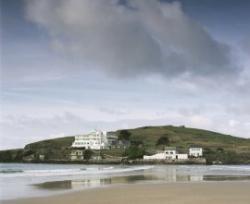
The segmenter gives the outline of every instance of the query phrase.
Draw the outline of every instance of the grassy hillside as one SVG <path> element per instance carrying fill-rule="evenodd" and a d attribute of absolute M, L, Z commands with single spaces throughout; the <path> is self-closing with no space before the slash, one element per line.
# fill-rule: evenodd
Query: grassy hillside
<path fill-rule="evenodd" d="M 23 151 L 25 150 L 21 149 L 14 149 L 10 150 L 1 150 L 0 153 L 0 162 L 17 162 L 21 161 L 23 156 Z"/>
<path fill-rule="evenodd" d="M 49 160 L 58 159 L 64 159 L 68 157 L 70 151 L 69 148 L 72 144 L 74 140 L 74 136 L 67 136 L 69 137 L 58 138 L 47 140 L 45 140 L 29 144 L 25 146 L 24 151 L 27 154 L 25 155 L 34 154 L 38 155 L 40 154 L 45 155 L 45 159 L 51 159 Z"/>
<path fill-rule="evenodd" d="M 204 148 L 209 148 L 213 149 L 222 148 L 226 150 L 236 151 L 238 153 L 250 152 L 250 139 L 246 139 L 240 138 L 205 130 L 191 128 L 187 128 L 183 126 L 179 127 L 171 126 L 156 126 L 152 127 L 148 126 L 134 129 L 128 129 L 129 132 L 131 132 L 131 140 L 142 140 L 147 150 L 155 150 L 156 146 L 155 145 L 157 141 L 160 137 L 165 136 L 169 138 L 170 142 L 170 146 L 175 146 L 186 151 L 187 148 L 191 146 L 200 146 Z M 119 131 L 116 132 L 119 134 Z"/>
<path fill-rule="evenodd" d="M 205 157 L 206 157 L 209 163 L 216 161 L 220 161 L 223 163 L 250 163 L 250 139 L 246 139 L 240 138 L 205 130 L 191 128 L 187 128 L 183 126 L 178 127 L 172 126 L 149 126 L 126 130 L 131 134 L 130 137 L 131 144 L 140 144 L 140 147 L 148 154 L 152 154 L 164 147 L 156 144 L 159 138 L 164 137 L 168 137 L 168 146 L 174 146 L 181 152 L 187 152 L 190 146 L 200 146 L 204 148 Z M 70 151 L 70 147 L 75 137 L 71 136 L 69 137 L 59 138 L 41 141 L 26 145 L 22 152 L 23 156 L 36 155 L 43 154 L 47 160 L 62 160 L 68 157 Z M 125 153 L 124 149 L 115 149 L 111 150 L 105 150 L 105 154 L 120 156 Z M 115 132 L 115 134 L 120 135 L 121 129 Z M 15 155 L 16 158 L 20 158 L 20 156 Z M 0 160 L 1 158 L 1 151 L 0 153 Z"/>
<path fill-rule="evenodd" d="M 145 150 L 148 154 L 152 154 L 164 147 L 155 145 L 160 137 L 166 137 L 170 140 L 168 146 L 177 147 L 178 151 L 183 152 L 187 152 L 189 147 L 194 146 L 198 146 L 203 147 L 204 151 L 204 155 L 207 160 L 208 164 L 215 162 L 229 164 L 245 163 L 250 164 L 250 139 L 246 139 L 218 133 L 210 131 L 198 129 L 191 128 L 187 128 L 183 126 L 178 127 L 174 126 L 149 126 L 132 129 L 127 129 L 131 134 L 130 140 L 133 141 L 142 142 Z M 117 133 L 118 135 L 121 130 L 118 130 Z"/>

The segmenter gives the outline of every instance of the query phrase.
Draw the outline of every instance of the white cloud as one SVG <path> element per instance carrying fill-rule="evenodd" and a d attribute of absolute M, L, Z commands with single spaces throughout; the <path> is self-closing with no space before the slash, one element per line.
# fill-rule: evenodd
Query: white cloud
<path fill-rule="evenodd" d="M 83 109 L 79 105 L 77 110 L 72 107 L 65 112 L 61 107 L 46 107 L 47 114 L 43 114 L 45 110 L 35 108 L 27 110 L 31 113 L 34 112 L 37 114 L 27 115 L 26 110 L 20 111 L 12 110 L 12 112 L 8 111 L 3 117 L 0 124 L 2 135 L 1 140 L 0 149 L 19 147 L 21 147 L 28 143 L 50 138 L 54 138 L 56 136 L 74 135 L 88 132 L 94 129 L 115 130 L 123 128 L 130 128 L 148 125 L 184 125 L 189 127 L 200 128 L 211 130 L 244 137 L 249 137 L 248 131 L 249 129 L 249 118 L 243 119 L 239 116 L 235 116 L 230 113 L 222 112 L 218 114 L 218 110 L 212 107 L 206 108 L 200 107 L 198 112 L 194 107 L 193 111 L 190 107 L 183 108 L 180 110 L 175 108 L 163 110 L 160 108 L 147 109 L 139 108 L 130 108 L 123 112 L 125 114 L 120 114 L 120 111 L 125 109 L 113 108 L 101 108 L 99 111 L 97 107 Z M 234 118 L 229 120 L 228 118 Z"/>

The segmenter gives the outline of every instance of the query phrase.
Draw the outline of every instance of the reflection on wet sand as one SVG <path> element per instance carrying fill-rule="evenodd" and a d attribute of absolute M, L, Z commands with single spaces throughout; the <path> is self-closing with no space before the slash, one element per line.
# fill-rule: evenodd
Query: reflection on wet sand
<path fill-rule="evenodd" d="M 154 182 L 167 182 L 188 181 L 203 181 L 202 176 L 195 176 L 185 175 L 173 177 L 160 177 L 149 175 L 134 175 L 132 176 L 111 177 L 107 178 L 91 179 L 72 180 L 56 181 L 50 182 L 46 182 L 34 185 L 35 186 L 41 189 L 55 190 L 70 189 L 75 190 L 83 188 L 89 188 L 105 186 L 113 184 L 124 184 L 135 183 L 151 181 Z"/>
<path fill-rule="evenodd" d="M 179 173 L 175 168 L 171 168 L 163 170 L 159 169 L 152 171 L 143 171 L 135 175 L 121 176 L 109 176 L 97 178 L 96 177 L 92 178 L 88 178 L 71 180 L 57 181 L 40 183 L 33 186 L 40 189 L 55 190 L 63 190 L 70 189 L 75 190 L 85 188 L 91 188 L 105 186 L 113 184 L 124 184 L 150 182 L 155 183 L 178 182 L 195 182 L 208 181 L 241 180 L 250 180 L 250 176 L 220 175 L 203 175 L 195 174 L 197 175 L 183 174 Z"/>
<path fill-rule="evenodd" d="M 56 181 L 50 182 L 46 182 L 33 185 L 41 189 L 61 190 L 64 189 L 74 189 L 74 190 L 82 188 L 88 188 L 99 187 L 114 184 L 120 184 L 133 183 L 141 181 L 158 180 L 158 178 L 153 176 L 147 175 L 134 175 L 130 176 L 111 177 L 105 178 L 92 178 L 88 179 L 72 180 Z"/>
<path fill-rule="evenodd" d="M 206 175 L 205 177 L 204 175 L 204 180 L 207 181 L 237 181 L 246 180 L 250 180 L 250 176 L 246 176 L 238 175 L 239 176 L 233 175 Z"/>

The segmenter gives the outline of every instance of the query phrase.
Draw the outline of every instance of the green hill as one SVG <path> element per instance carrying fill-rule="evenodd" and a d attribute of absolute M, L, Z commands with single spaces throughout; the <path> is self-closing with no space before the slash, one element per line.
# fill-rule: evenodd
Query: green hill
<path fill-rule="evenodd" d="M 201 129 L 189 128 L 182 126 L 177 127 L 175 126 L 148 126 L 132 129 L 127 129 L 131 134 L 131 141 L 135 141 L 142 142 L 146 152 L 150 154 L 154 153 L 155 151 L 164 148 L 161 146 L 156 146 L 158 139 L 162 137 L 167 137 L 169 141 L 168 146 L 177 147 L 178 151 L 183 152 L 187 152 L 189 147 L 194 146 L 198 146 L 203 147 L 204 151 L 204 155 L 208 163 L 216 162 L 221 163 L 230 164 L 245 163 L 250 164 L 250 139 L 241 138 Z M 120 130 L 116 132 L 119 134 Z"/>
<path fill-rule="evenodd" d="M 142 149 L 144 154 L 152 154 L 163 148 L 163 145 L 156 145 L 158 140 L 162 137 L 168 138 L 168 146 L 177 147 L 178 151 L 183 152 L 187 152 L 189 147 L 194 146 L 199 146 L 204 148 L 204 155 L 209 163 L 216 161 L 224 163 L 250 163 L 250 139 L 246 139 L 200 129 L 189 128 L 182 126 L 178 127 L 174 126 L 148 126 L 132 129 L 125 130 L 130 133 L 130 139 L 131 145 Z M 63 160 L 67 159 L 70 151 L 70 147 L 75 137 L 71 136 L 70 137 L 58 138 L 36 142 L 26 145 L 22 152 L 22 156 L 26 157 L 30 155 L 39 155 L 41 154 L 45 156 L 45 160 Z M 121 149 L 105 150 L 104 152 L 109 155 L 120 156 L 127 153 L 122 147 Z M 3 161 L 3 154 L 7 151 L 0 151 L 0 160 Z M 121 130 L 112 133 L 119 135 L 121 134 Z M 14 156 L 18 158 L 21 158 L 19 149 L 19 155 Z M 36 157 L 32 159 L 37 159 Z"/>
<path fill-rule="evenodd" d="M 165 136 L 169 138 L 170 146 L 175 146 L 181 149 L 185 149 L 191 146 L 200 146 L 204 148 L 209 148 L 213 149 L 222 148 L 226 150 L 236 151 L 238 153 L 250 152 L 250 139 L 246 139 L 218 133 L 201 129 L 187 128 L 183 126 L 178 127 L 174 126 L 146 126 L 148 127 L 143 127 L 132 129 L 128 129 L 129 132 L 131 132 L 131 140 L 139 140 L 143 141 L 144 145 L 145 145 L 146 149 L 155 149 L 156 142 L 160 137 Z"/>

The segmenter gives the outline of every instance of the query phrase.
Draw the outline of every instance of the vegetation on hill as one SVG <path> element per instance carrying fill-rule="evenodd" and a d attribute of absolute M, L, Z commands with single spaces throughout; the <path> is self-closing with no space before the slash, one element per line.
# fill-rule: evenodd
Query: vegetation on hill
<path fill-rule="evenodd" d="M 24 154 L 23 151 L 24 153 L 23 149 L 14 149 L 10 150 L 4 150 L 0 151 L 0 162 L 18 162 L 22 160 Z"/>
<path fill-rule="evenodd" d="M 121 140 L 129 141 L 128 140 L 130 139 L 131 133 L 127 130 L 121 130 L 118 135 L 118 139 Z"/>
<path fill-rule="evenodd" d="M 153 154 L 164 147 L 165 145 L 175 147 L 177 148 L 179 152 L 187 152 L 189 147 L 194 146 L 198 146 L 203 147 L 205 156 L 209 164 L 214 163 L 224 163 L 228 164 L 235 163 L 250 163 L 250 139 L 246 139 L 204 130 L 191 128 L 187 128 L 183 126 L 178 127 L 174 126 L 148 126 L 133 129 L 119 130 L 112 133 L 118 135 L 119 139 L 129 142 L 130 146 L 125 149 L 124 148 L 107 150 L 102 150 L 102 154 L 114 156 L 126 156 L 131 159 L 141 158 L 145 154 Z M 31 155 L 33 156 L 29 159 L 39 159 L 39 155 L 44 155 L 45 160 L 49 160 L 51 161 L 56 160 L 58 161 L 67 159 L 70 152 L 70 147 L 75 137 L 71 136 L 71 137 L 58 138 L 49 140 L 46 140 L 26 145 L 23 150 L 3 151 L 0 152 L 0 161 L 19 161 L 23 158 L 27 158 Z"/>
<path fill-rule="evenodd" d="M 158 150 L 162 150 L 163 145 L 173 146 L 177 148 L 179 152 L 188 152 L 188 148 L 195 146 L 203 147 L 204 151 L 204 155 L 207 159 L 207 163 L 228 163 L 226 164 L 235 163 L 250 163 L 250 139 L 246 139 L 218 133 L 210 131 L 192 128 L 187 128 L 183 126 L 178 127 L 174 126 L 148 126 L 132 129 L 126 130 L 131 133 L 130 138 L 131 141 L 135 140 L 143 142 L 143 146 L 147 154 L 153 154 Z"/>
<path fill-rule="evenodd" d="M 35 159 L 39 159 L 39 155 L 44 155 L 46 161 L 47 160 L 65 160 L 66 157 L 67 159 L 70 152 L 69 146 L 70 147 L 71 146 L 74 140 L 74 136 L 70 136 L 68 137 L 58 138 L 46 140 L 41 141 L 29 144 L 24 147 L 24 152 L 28 158 L 29 155 L 35 155 Z"/>

